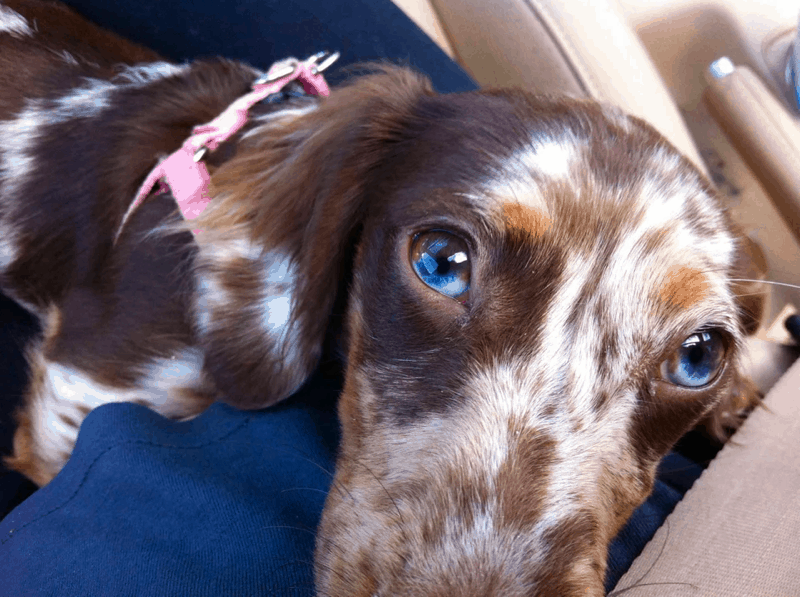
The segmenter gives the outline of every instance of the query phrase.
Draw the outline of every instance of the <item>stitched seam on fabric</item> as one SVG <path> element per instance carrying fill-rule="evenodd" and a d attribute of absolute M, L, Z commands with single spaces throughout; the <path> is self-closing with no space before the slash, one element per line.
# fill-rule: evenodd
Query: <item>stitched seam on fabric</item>
<path fill-rule="evenodd" d="M 9 530 L 6 537 L 0 540 L 0 547 L 15 537 L 17 533 L 32 524 L 43 519 L 64 507 L 72 501 L 80 491 L 88 479 L 90 473 L 95 464 L 108 452 L 113 449 L 121 446 L 134 444 L 143 445 L 147 445 L 160 448 L 184 448 L 191 449 L 200 448 L 214 444 L 227 438 L 239 430 L 250 422 L 251 418 L 247 417 L 244 421 L 225 434 L 219 437 L 199 444 L 191 445 L 178 445 L 159 443 L 143 440 L 131 440 L 117 443 L 102 450 L 88 466 L 81 481 L 71 495 L 59 505 L 53 508 L 47 512 L 25 523 L 19 527 Z"/>
<path fill-rule="evenodd" d="M 551 41 L 561 55 L 575 79 L 587 98 L 599 100 L 601 95 L 589 69 L 585 67 L 578 52 L 567 35 L 558 36 L 555 32 L 559 28 L 554 19 L 541 4 L 537 5 L 530 0 L 523 0 L 529 9 L 547 32 Z"/>

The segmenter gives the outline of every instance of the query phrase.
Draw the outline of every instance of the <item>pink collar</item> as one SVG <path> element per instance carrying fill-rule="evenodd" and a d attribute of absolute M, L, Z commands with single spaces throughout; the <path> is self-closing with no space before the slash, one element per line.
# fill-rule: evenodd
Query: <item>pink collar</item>
<path fill-rule="evenodd" d="M 212 151 L 239 131 L 246 123 L 249 109 L 270 95 L 279 92 L 290 82 L 296 80 L 302 84 L 305 92 L 311 95 L 329 96 L 330 90 L 321 73 L 340 57 L 338 53 L 330 54 L 321 52 L 301 62 L 295 59 L 287 59 L 273 64 L 265 75 L 254 82 L 251 92 L 237 99 L 222 113 L 209 123 L 195 127 L 191 136 L 183 143 L 182 147 L 160 162 L 146 178 L 124 216 L 117 233 L 117 239 L 131 214 L 151 192 L 157 182 L 168 187 L 176 201 L 183 216 L 188 220 L 195 219 L 204 211 L 211 199 L 208 194 L 209 172 L 201 157 L 208 151 Z"/>

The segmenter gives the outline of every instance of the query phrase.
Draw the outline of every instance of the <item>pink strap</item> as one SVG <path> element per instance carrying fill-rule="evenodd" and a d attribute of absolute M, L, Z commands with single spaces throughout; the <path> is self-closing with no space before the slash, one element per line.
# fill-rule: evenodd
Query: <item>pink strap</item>
<path fill-rule="evenodd" d="M 221 144 L 237 133 L 246 123 L 249 109 L 270 95 L 279 92 L 291 81 L 298 80 L 307 94 L 328 97 L 330 90 L 320 71 L 327 67 L 339 54 L 334 55 L 318 65 L 317 61 L 322 55 L 318 54 L 302 62 L 291 59 L 274 64 L 266 75 L 253 84 L 252 91 L 236 100 L 223 112 L 209 123 L 195 127 L 192 134 L 179 149 L 158 164 L 149 174 L 139 189 L 134 200 L 123 217 L 117 236 L 132 213 L 151 192 L 155 185 L 160 181 L 169 187 L 183 216 L 189 220 L 197 218 L 204 210 L 210 201 L 208 190 L 210 175 L 204 162 L 200 159 L 206 150 L 214 151 Z"/>

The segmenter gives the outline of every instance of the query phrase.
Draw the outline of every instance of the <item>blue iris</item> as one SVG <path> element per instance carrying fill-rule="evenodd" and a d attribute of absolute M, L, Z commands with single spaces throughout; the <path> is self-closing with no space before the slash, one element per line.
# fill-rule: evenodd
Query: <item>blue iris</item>
<path fill-rule="evenodd" d="M 712 331 L 701 331 L 693 334 L 687 338 L 673 356 L 664 363 L 666 376 L 669 381 L 680 386 L 695 388 L 707 385 L 715 379 L 722 365 L 724 354 L 724 345 L 718 332 Z"/>
<path fill-rule="evenodd" d="M 432 289 L 444 295 L 461 300 L 465 300 L 465 295 L 469 289 L 470 277 L 470 265 L 466 244 L 456 236 L 444 231 L 432 231 L 417 235 L 412 243 L 411 252 L 411 265 L 421 280 Z"/>

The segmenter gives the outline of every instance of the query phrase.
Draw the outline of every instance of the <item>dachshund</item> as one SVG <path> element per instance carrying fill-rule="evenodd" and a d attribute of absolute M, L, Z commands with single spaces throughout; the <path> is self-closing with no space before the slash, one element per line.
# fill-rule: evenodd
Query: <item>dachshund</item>
<path fill-rule="evenodd" d="M 113 401 L 137 401 L 170 418 L 192 418 L 217 399 L 243 409 L 267 407 L 292 395 L 318 366 L 336 307 L 341 304 L 344 386 L 338 403 L 342 437 L 333 484 L 319 526 L 315 558 L 317 591 L 324 595 L 581 595 L 602 593 L 608 544 L 653 486 L 657 464 L 679 438 L 700 421 L 721 435 L 735 413 L 759 400 L 741 365 L 744 338 L 759 322 L 764 295 L 739 280 L 752 277 L 752 250 L 701 173 L 651 126 L 612 107 L 586 100 L 540 97 L 516 90 L 488 90 L 445 96 L 436 94 L 426 78 L 405 68 L 381 66 L 334 89 L 328 97 L 282 92 L 280 102 L 257 102 L 242 129 L 201 158 L 208 172 L 208 206 L 191 222 L 181 216 L 173 189 L 161 185 L 134 201 L 148 174 L 265 75 L 258 68 L 218 58 L 178 66 L 91 24 L 60 4 L 36 0 L 3 0 L 0 17 L 0 289 L 41 319 L 43 333 L 27 350 L 31 376 L 8 464 L 41 486 L 51 481 L 70 456 L 82 420 L 93 407 Z"/>

